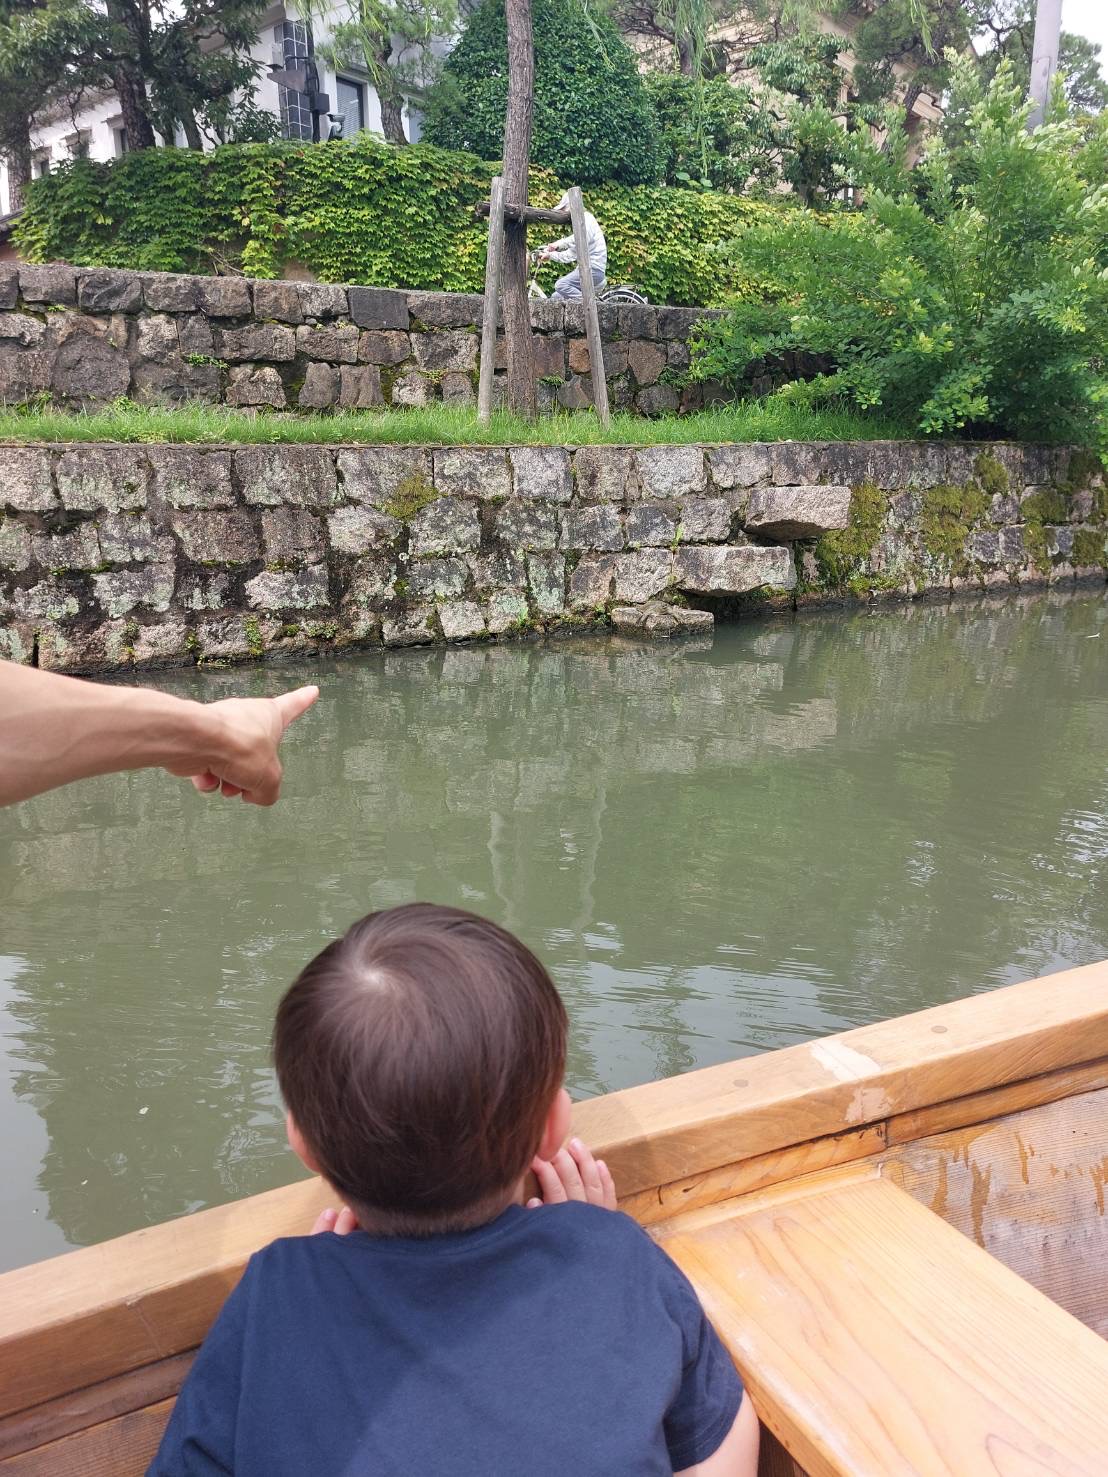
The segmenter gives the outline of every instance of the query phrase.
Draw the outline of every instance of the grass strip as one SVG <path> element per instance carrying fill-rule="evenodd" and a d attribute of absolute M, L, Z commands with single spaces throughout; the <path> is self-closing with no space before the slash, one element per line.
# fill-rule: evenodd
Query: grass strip
<path fill-rule="evenodd" d="M 389 411 L 343 411 L 321 414 L 257 413 L 195 403 L 176 408 L 146 406 L 123 400 L 99 409 L 71 412 L 48 406 L 0 408 L 0 441 L 11 443 L 44 442 L 209 443 L 328 443 L 449 445 L 668 445 L 792 440 L 839 441 L 909 438 L 911 430 L 887 419 L 847 409 L 812 409 L 772 399 L 743 401 L 687 415 L 649 419 L 629 414 L 616 414 L 605 428 L 592 412 L 561 413 L 529 421 L 507 412 L 496 412 L 487 426 L 479 425 L 475 410 L 445 405 Z"/>

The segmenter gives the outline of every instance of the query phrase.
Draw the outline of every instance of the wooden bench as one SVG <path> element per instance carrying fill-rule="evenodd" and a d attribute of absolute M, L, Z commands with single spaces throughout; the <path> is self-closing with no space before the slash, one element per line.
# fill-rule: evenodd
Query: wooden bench
<path fill-rule="evenodd" d="M 900 1188 L 870 1171 L 850 1169 L 795 1182 L 778 1193 L 749 1198 L 729 1214 L 723 1207 L 693 1213 L 658 1230 L 661 1243 L 689 1275 L 750 1388 L 762 1420 L 810 1477 L 1047 1477 L 1103 1477 L 1108 1468 L 1108 1344 Z"/>

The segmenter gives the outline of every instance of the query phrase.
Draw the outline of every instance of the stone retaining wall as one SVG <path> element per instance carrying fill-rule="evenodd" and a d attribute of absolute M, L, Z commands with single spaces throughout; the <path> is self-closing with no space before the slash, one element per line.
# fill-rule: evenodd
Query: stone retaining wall
<path fill-rule="evenodd" d="M 0 446 L 0 654 L 54 668 L 91 671 L 172 662 L 223 661 L 355 643 L 395 646 L 609 626 L 661 635 L 708 627 L 721 601 L 864 599 L 1104 578 L 1108 496 L 1099 467 L 1085 456 L 1047 448 L 893 443 L 825 444 L 779 443 L 724 446 L 444 448 L 278 445 L 226 447 L 96 445 Z"/>
<path fill-rule="evenodd" d="M 123 397 L 170 404 L 191 400 L 284 411 L 420 406 L 433 402 L 475 404 L 482 298 L 478 295 L 408 292 L 351 286 L 44 266 L 0 264 L 0 403 L 23 403 L 44 392 L 62 405 L 87 406 Z M 605 365 L 612 406 L 651 415 L 698 409 L 715 396 L 710 387 L 684 385 L 689 338 L 704 310 L 650 306 L 600 309 Z M 591 404 L 591 377 L 581 308 L 541 302 L 532 307 L 541 406 L 580 409 Z M 495 380 L 503 394 L 503 372 Z"/>

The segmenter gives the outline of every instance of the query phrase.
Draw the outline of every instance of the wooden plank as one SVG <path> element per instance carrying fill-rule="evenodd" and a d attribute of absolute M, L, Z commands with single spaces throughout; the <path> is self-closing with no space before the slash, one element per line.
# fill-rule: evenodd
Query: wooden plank
<path fill-rule="evenodd" d="M 882 1158 L 882 1173 L 1100 1335 L 1108 1339 L 1108 1216 L 1105 1211 L 1108 1170 L 1108 1088 L 1016 1113 L 990 1123 L 952 1131 L 896 1147 Z"/>
<path fill-rule="evenodd" d="M 0 1460 L 58 1440 L 75 1432 L 151 1405 L 177 1394 L 195 1356 L 194 1350 L 99 1383 L 0 1421 Z"/>
<path fill-rule="evenodd" d="M 985 1473 L 1009 1477 L 1103 1477 L 1108 1437 L 1108 1344 L 886 1179 L 854 1179 L 721 1220 L 701 1230 L 667 1239 L 666 1246 L 692 1280 L 750 1387 L 759 1415 L 811 1477 L 972 1477 Z"/>
<path fill-rule="evenodd" d="M 1024 1081 L 982 1091 L 894 1116 L 887 1123 L 887 1139 L 890 1146 L 908 1142 L 952 1129 L 971 1126 L 1020 1110 L 1049 1103 L 1108 1086 L 1108 1060 L 1100 1060 L 1036 1076 Z"/>
<path fill-rule="evenodd" d="M 502 254 L 504 243 L 504 190 L 502 177 L 498 175 L 493 178 L 491 186 L 491 212 L 486 264 L 480 357 L 478 397 L 478 421 L 486 425 L 491 417 L 493 395 Z"/>
<path fill-rule="evenodd" d="M 149 1407 L 123 1415 L 0 1462 L 1 1477 L 142 1477 L 156 1452 L 175 1400 L 170 1398 Z"/>
<path fill-rule="evenodd" d="M 574 1129 L 607 1159 L 620 1190 L 626 1195 L 791 1145 L 1074 1065 L 1108 1057 L 1108 961 L 1010 987 L 809 1043 L 617 1092 L 575 1106 Z"/>
<path fill-rule="evenodd" d="M 620 1199 L 620 1208 L 644 1225 L 651 1226 L 693 1209 L 725 1201 L 776 1185 L 783 1181 L 879 1154 L 886 1148 L 885 1124 L 881 1123 L 843 1134 L 833 1135 L 758 1156 Z"/>
<path fill-rule="evenodd" d="M 583 301 L 586 332 L 588 344 L 594 407 L 602 424 L 610 424 L 610 415 L 603 352 L 591 266 L 588 251 L 583 202 L 580 187 L 574 186 L 568 193 L 574 241 Z"/>

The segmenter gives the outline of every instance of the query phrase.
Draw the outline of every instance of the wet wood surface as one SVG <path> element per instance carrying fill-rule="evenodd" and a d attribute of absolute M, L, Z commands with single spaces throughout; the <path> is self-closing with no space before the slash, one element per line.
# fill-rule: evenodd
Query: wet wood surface
<path fill-rule="evenodd" d="M 882 1159 L 882 1173 L 1099 1334 L 1108 1339 L 1108 1217 L 1105 1212 L 1108 1171 L 1108 1088 L 1005 1116 L 994 1122 L 957 1129 L 892 1148 Z"/>

